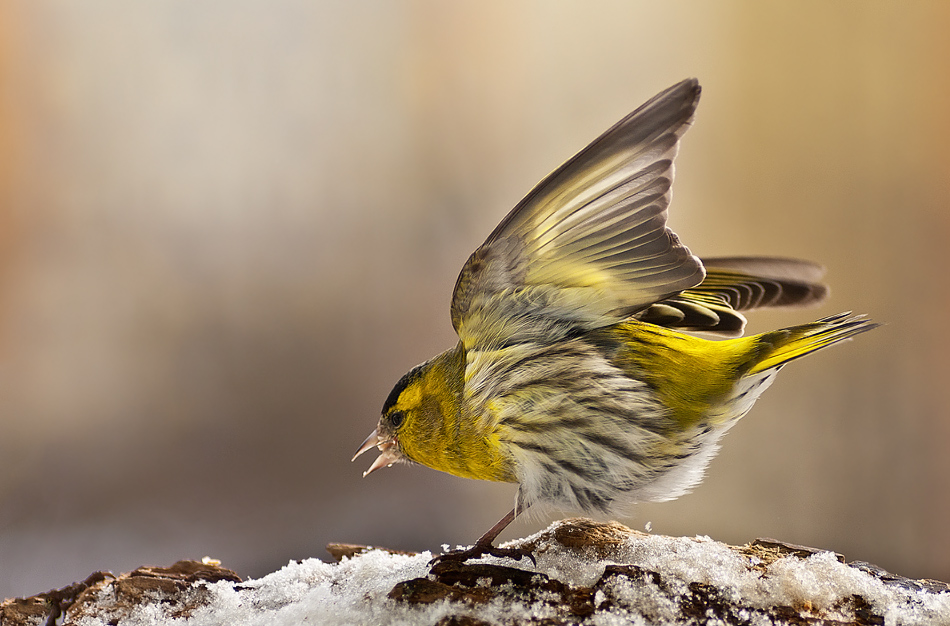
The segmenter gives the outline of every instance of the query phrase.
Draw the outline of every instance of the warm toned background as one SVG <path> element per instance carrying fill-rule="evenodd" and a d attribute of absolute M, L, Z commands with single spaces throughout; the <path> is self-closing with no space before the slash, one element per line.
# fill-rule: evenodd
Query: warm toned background
<path fill-rule="evenodd" d="M 102 569 L 121 570 L 211 554 L 245 575 L 259 575 L 296 558 L 321 557 L 327 541 L 374 543 L 413 550 L 471 541 L 509 508 L 513 487 L 461 480 L 421 468 L 396 467 L 361 480 L 369 458 L 350 465 L 351 452 L 374 426 L 383 399 L 406 368 L 453 344 L 448 297 L 463 260 L 535 181 L 649 96 L 684 77 L 698 76 L 705 88 L 701 109 L 681 151 L 671 225 L 699 255 L 780 253 L 824 262 L 834 296 L 819 309 L 758 316 L 756 331 L 854 308 L 888 326 L 787 369 L 746 420 L 733 430 L 699 490 L 675 502 L 638 507 L 624 522 L 665 534 L 704 534 L 736 544 L 761 536 L 830 548 L 913 577 L 950 578 L 950 364 L 950 283 L 945 272 L 950 229 L 950 5 L 940 2 L 655 3 L 621 2 L 135 2 L 4 2 L 0 19 L 0 597 L 44 591 Z M 516 523 L 503 537 L 524 535 L 550 520 Z"/>

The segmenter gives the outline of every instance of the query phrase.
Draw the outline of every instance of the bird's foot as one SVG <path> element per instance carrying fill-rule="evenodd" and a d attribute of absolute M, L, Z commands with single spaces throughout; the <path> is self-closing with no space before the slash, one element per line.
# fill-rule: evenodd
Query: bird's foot
<path fill-rule="evenodd" d="M 451 562 L 462 563 L 469 560 L 479 558 L 486 555 L 494 556 L 500 558 L 510 558 L 516 560 L 520 560 L 526 557 L 530 559 L 534 565 L 537 565 L 536 559 L 530 550 L 518 548 L 506 548 L 493 546 L 490 543 L 482 544 L 477 543 L 468 549 L 450 551 L 435 557 L 429 562 L 429 566 L 434 566 L 440 563 L 447 562 Z"/>

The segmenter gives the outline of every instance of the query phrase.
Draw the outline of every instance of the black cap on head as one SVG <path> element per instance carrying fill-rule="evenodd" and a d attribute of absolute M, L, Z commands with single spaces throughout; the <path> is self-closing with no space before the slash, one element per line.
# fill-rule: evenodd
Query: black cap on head
<path fill-rule="evenodd" d="M 382 410 L 382 414 L 387 414 L 397 401 L 400 395 L 410 383 L 419 378 L 423 364 L 413 368 L 403 376 L 399 380 L 394 387 L 385 401 Z"/>

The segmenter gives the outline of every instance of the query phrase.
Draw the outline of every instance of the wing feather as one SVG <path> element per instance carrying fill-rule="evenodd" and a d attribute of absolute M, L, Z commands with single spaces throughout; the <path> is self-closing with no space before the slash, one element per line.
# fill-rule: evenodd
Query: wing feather
<path fill-rule="evenodd" d="M 470 256 L 458 279 L 452 301 L 452 323 L 466 347 L 523 341 L 534 335 L 538 327 L 565 331 L 586 330 L 614 323 L 703 281 L 703 266 L 665 225 L 679 140 L 691 122 L 701 91 L 695 78 L 670 87 L 627 116 L 538 184 L 498 225 L 485 242 Z"/>
<path fill-rule="evenodd" d="M 811 306 L 822 302 L 829 294 L 828 287 L 820 282 L 825 270 L 819 265 L 802 260 L 771 257 L 725 257 L 702 259 L 708 275 L 701 284 L 653 305 L 637 315 L 637 319 L 672 328 L 709 332 L 730 336 L 742 335 L 747 319 L 739 312 L 765 308 L 781 308 Z"/>

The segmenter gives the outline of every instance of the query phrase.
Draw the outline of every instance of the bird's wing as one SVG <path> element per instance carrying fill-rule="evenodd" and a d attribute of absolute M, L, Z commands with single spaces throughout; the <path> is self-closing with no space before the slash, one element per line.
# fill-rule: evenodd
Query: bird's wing
<path fill-rule="evenodd" d="M 829 293 L 827 286 L 819 282 L 825 271 L 820 265 L 801 260 L 769 257 L 702 258 L 707 275 L 701 284 L 652 305 L 635 316 L 640 320 L 676 329 L 709 332 L 727 336 L 740 336 L 744 330 L 746 319 L 740 312 L 763 308 L 778 308 L 808 306 L 820 303 Z"/>
<path fill-rule="evenodd" d="M 616 124 L 537 185 L 500 223 L 491 235 L 468 259 L 456 283 L 451 309 L 453 325 L 467 348 L 531 340 L 535 334 L 586 330 L 615 323 L 659 301 L 703 282 L 703 266 L 666 226 L 678 141 L 691 121 L 700 96 L 699 82 L 690 78 L 662 92 Z"/>

